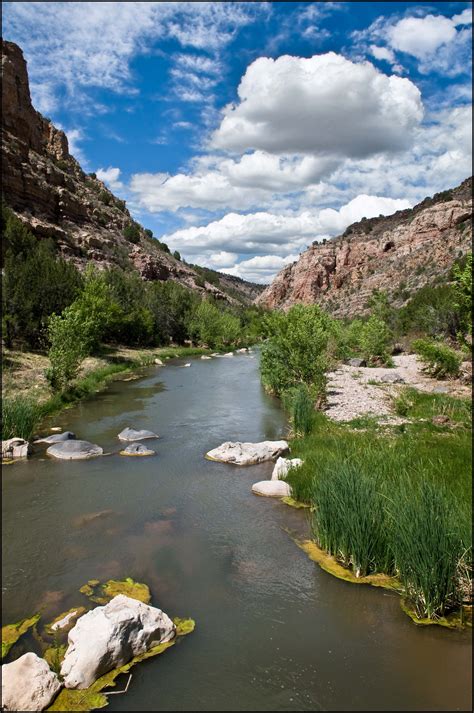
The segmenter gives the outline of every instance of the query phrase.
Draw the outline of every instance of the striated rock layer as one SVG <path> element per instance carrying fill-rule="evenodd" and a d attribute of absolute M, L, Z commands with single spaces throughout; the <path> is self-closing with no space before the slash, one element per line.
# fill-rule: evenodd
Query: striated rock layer
<path fill-rule="evenodd" d="M 317 303 L 337 316 L 351 316 L 365 313 L 368 308 L 367 301 L 374 289 L 387 290 L 395 306 L 401 307 L 416 290 L 449 270 L 454 260 L 470 250 L 472 238 L 472 177 L 456 188 L 440 193 L 410 209 L 399 211 L 390 216 L 363 220 L 348 227 L 342 236 L 320 243 L 315 243 L 304 252 L 297 261 L 283 269 L 268 288 L 257 298 L 256 303 L 269 308 L 289 309 L 295 303 L 312 304 Z"/>
<path fill-rule="evenodd" d="M 62 256 L 74 262 L 80 270 L 91 261 L 101 268 L 116 266 L 136 269 L 144 280 L 172 280 L 203 294 L 207 293 L 230 302 L 251 302 L 264 288 L 234 277 L 215 273 L 212 283 L 202 279 L 197 270 L 171 256 L 139 226 L 139 234 L 132 242 L 124 237 L 123 230 L 133 222 L 125 203 L 113 195 L 104 184 L 92 174 L 87 175 L 70 153 L 66 135 L 33 108 L 30 95 L 27 66 L 20 48 L 14 43 L 2 40 L 2 171 L 3 197 L 7 203 L 36 236 L 53 238 Z"/>

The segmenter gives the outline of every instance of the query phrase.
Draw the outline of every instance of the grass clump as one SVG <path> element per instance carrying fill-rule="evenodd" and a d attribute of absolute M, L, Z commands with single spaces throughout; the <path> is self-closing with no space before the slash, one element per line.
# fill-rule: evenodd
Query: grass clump
<path fill-rule="evenodd" d="M 42 408 L 30 398 L 23 397 L 19 397 L 6 398 L 2 399 L 2 440 L 5 440 L 16 437 L 29 440 L 42 417 Z"/>
<path fill-rule="evenodd" d="M 425 369 L 428 373 L 436 378 L 441 379 L 448 377 L 454 377 L 458 375 L 460 367 L 463 358 L 451 348 L 445 344 L 434 340 L 424 339 L 418 339 L 413 342 L 413 348 L 416 354 L 419 355 L 425 365 Z"/>

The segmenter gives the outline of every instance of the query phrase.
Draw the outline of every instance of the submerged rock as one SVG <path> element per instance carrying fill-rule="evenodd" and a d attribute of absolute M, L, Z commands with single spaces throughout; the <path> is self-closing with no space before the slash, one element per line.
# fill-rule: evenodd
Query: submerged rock
<path fill-rule="evenodd" d="M 159 609 L 122 595 L 118 595 L 105 606 L 96 608 L 81 617 L 68 635 L 68 648 L 60 670 L 67 688 L 87 688 L 102 675 L 125 664 L 134 657 L 144 653 L 155 645 L 173 640 L 176 632 L 176 627 L 168 616 Z"/>
<path fill-rule="evenodd" d="M 206 459 L 239 465 L 251 465 L 274 459 L 290 450 L 288 444 L 284 439 L 279 441 L 266 441 L 258 443 L 226 442 L 206 454 Z"/>
<path fill-rule="evenodd" d="M 261 481 L 252 485 L 252 492 L 255 494 L 267 497 L 287 497 L 291 496 L 291 489 L 288 483 L 280 480 L 267 480 L 265 481 Z"/>
<path fill-rule="evenodd" d="M 147 439 L 156 438 L 160 437 L 156 434 L 148 430 L 138 430 L 131 428 L 125 428 L 122 432 L 118 434 L 118 438 L 123 441 L 137 441 Z"/>
<path fill-rule="evenodd" d="M 292 459 L 288 459 L 280 457 L 277 460 L 272 473 L 271 480 L 277 480 L 285 478 L 291 468 L 295 468 L 301 466 L 304 462 L 298 458 Z"/>
<path fill-rule="evenodd" d="M 30 448 L 29 442 L 21 438 L 13 438 L 6 440 L 2 440 L 2 460 L 6 460 L 22 458 L 26 458 L 29 454 Z"/>
<path fill-rule="evenodd" d="M 2 666 L 2 710 L 9 711 L 41 711 L 49 705 L 61 687 L 58 677 L 49 667 L 46 661 L 30 651 L 13 662 Z"/>
<path fill-rule="evenodd" d="M 74 433 L 68 431 L 64 431 L 66 432 L 54 434 L 44 438 L 38 439 L 33 443 L 45 443 L 52 444 L 61 442 L 69 440 L 73 440 L 77 438 Z"/>
<path fill-rule="evenodd" d="M 46 454 L 54 457 L 60 459 L 74 460 L 79 459 L 87 459 L 99 456 L 103 454 L 103 449 L 99 446 L 86 441 L 78 440 L 67 440 L 56 444 L 52 445 L 47 449 Z"/>
<path fill-rule="evenodd" d="M 139 443 L 133 443 L 128 445 L 124 450 L 120 451 L 120 455 L 125 456 L 148 456 L 155 455 L 155 451 L 147 448 L 143 444 Z"/>

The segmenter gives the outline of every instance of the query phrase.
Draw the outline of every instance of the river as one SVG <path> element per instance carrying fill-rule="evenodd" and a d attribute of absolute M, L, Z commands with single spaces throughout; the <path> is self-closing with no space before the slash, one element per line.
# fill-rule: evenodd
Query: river
<path fill-rule="evenodd" d="M 258 354 L 208 360 L 193 359 L 188 369 L 181 360 L 142 370 L 140 380 L 114 382 L 109 388 L 56 417 L 55 424 L 99 445 L 114 455 L 81 462 L 61 462 L 46 458 L 41 450 L 26 462 L 3 468 L 3 625 L 30 615 L 43 605 L 52 617 L 83 600 L 77 589 L 88 580 L 131 577 L 149 583 L 154 603 L 172 616 L 194 617 L 197 630 L 163 655 L 136 665 L 127 695 L 111 696 L 108 710 L 139 711 L 470 710 L 471 635 L 434 627 L 418 628 L 401 612 L 398 596 L 379 589 L 345 583 L 320 570 L 292 541 L 285 530 L 307 532 L 307 511 L 296 511 L 275 500 L 253 496 L 250 485 L 271 475 L 272 463 L 242 468 L 206 461 L 203 453 L 226 440 L 261 440 L 285 437 L 286 419 L 277 401 L 263 392 L 259 382 Z M 117 434 L 126 426 L 153 430 L 162 436 L 155 444 L 157 455 L 150 458 L 120 458 Z M 85 516 L 102 511 L 102 516 L 90 520 Z"/>

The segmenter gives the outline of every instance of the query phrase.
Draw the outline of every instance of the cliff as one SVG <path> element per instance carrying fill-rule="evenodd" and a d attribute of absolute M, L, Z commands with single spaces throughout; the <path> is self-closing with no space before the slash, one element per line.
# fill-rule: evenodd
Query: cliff
<path fill-rule="evenodd" d="M 86 174 L 74 157 L 70 155 L 67 136 L 33 108 L 30 95 L 27 66 L 20 48 L 14 43 L 2 40 L 2 161 L 3 199 L 38 238 L 49 237 L 54 239 L 59 253 L 82 269 L 91 261 L 101 268 L 116 266 L 137 270 L 144 280 L 173 280 L 198 292 L 231 302 L 250 303 L 261 291 L 263 287 L 215 273 L 212 282 L 204 280 L 198 271 L 185 263 L 176 259 L 140 226 L 133 220 L 124 202 L 116 197 L 94 174 Z"/>
<path fill-rule="evenodd" d="M 367 312 L 367 301 L 374 289 L 387 291 L 395 307 L 401 307 L 416 290 L 449 270 L 454 260 L 472 249 L 472 177 L 456 187 L 426 199 L 411 209 L 399 211 L 390 216 L 362 220 L 349 226 L 342 235 L 320 243 L 315 242 L 292 264 L 283 269 L 268 288 L 255 301 L 263 307 L 287 309 L 296 303 L 319 304 L 336 316 L 347 317 Z"/>

